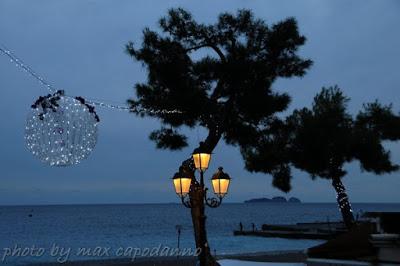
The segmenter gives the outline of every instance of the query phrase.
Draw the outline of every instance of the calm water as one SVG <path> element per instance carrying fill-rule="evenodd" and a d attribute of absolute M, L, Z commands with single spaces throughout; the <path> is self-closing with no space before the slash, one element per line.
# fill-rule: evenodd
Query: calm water
<path fill-rule="evenodd" d="M 0 258 L 4 256 L 5 248 L 22 247 L 46 248 L 45 253 L 39 257 L 26 256 L 22 257 L 8 257 L 6 261 L 7 265 L 17 265 L 29 262 L 48 261 L 55 261 L 55 257 L 50 256 L 49 251 L 52 245 L 73 249 L 68 260 L 85 259 L 94 259 L 89 257 L 77 257 L 74 253 L 75 249 L 87 247 L 109 247 L 112 251 L 118 248 L 136 247 L 141 248 L 152 248 L 160 245 L 172 247 L 176 247 L 177 243 L 176 225 L 182 225 L 181 247 L 192 247 L 194 243 L 189 210 L 178 204 L 140 204 L 136 205 L 79 205 L 57 206 L 20 206 L 0 207 Z M 245 228 L 250 229 L 251 223 L 255 223 L 258 227 L 263 223 L 271 224 L 322 221 L 334 221 L 340 219 L 336 204 L 290 204 L 262 203 L 260 204 L 224 204 L 216 209 L 207 209 L 207 221 L 209 241 L 212 249 L 219 254 L 254 252 L 262 251 L 303 249 L 319 243 L 321 241 L 276 239 L 243 237 L 232 237 L 232 231 L 237 228 L 240 221 L 244 224 Z M 400 204 L 353 204 L 354 211 L 400 211 Z M 30 212 L 33 216 L 29 217 Z"/>

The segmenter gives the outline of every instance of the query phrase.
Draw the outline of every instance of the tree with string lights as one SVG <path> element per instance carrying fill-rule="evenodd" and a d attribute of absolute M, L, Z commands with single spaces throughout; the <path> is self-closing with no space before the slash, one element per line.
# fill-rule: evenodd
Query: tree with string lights
<path fill-rule="evenodd" d="M 337 195 L 337 200 L 345 225 L 350 229 L 354 223 L 354 218 L 349 200 L 342 179 L 346 174 L 344 164 L 355 160 L 359 161 L 362 170 L 380 175 L 398 170 L 399 166 L 391 161 L 389 151 L 383 146 L 382 141 L 398 141 L 400 137 L 400 116 L 393 113 L 391 106 L 384 106 L 377 102 L 366 104 L 354 119 L 349 113 L 347 106 L 349 100 L 337 86 L 328 88 L 323 88 L 321 92 L 315 96 L 312 107 L 296 110 L 276 127 L 275 130 L 265 130 L 260 136 L 257 143 L 244 151 L 247 170 L 269 173 L 277 165 L 286 170 L 281 172 L 281 176 L 274 181 L 285 191 L 290 191 L 291 166 L 309 173 L 313 179 L 317 177 L 331 180 L 332 185 Z"/>
<path fill-rule="evenodd" d="M 133 112 L 138 115 L 157 118 L 162 125 L 160 129 L 151 133 L 150 138 L 161 149 L 179 150 L 187 145 L 187 137 L 179 131 L 184 126 L 191 128 L 202 127 L 208 131 L 208 135 L 196 150 L 200 149 L 211 153 L 221 139 L 229 144 L 243 148 L 253 141 L 259 130 L 269 128 L 276 118 L 276 114 L 285 110 L 290 102 L 289 95 L 272 90 L 272 84 L 279 78 L 301 77 L 312 64 L 310 60 L 301 58 L 298 54 L 298 49 L 305 43 L 306 38 L 299 34 L 296 19 L 289 18 L 270 26 L 260 19 L 256 19 L 249 10 L 239 10 L 236 14 L 224 13 L 219 16 L 216 23 L 207 25 L 195 21 L 190 13 L 182 9 L 171 9 L 166 16 L 159 21 L 160 31 L 153 31 L 147 28 L 143 32 L 143 43 L 138 49 L 132 42 L 127 45 L 127 52 L 146 67 L 148 72 L 147 81 L 136 85 L 136 97 L 128 101 L 131 107 L 156 111 L 178 109 L 180 114 L 170 115 L 159 112 Z M 200 202 L 193 206 L 191 210 L 197 248 L 201 248 L 200 261 L 202 266 L 206 262 L 210 265 L 216 261 L 211 257 L 205 229 L 204 203 Z M 192 157 L 182 162 L 180 169 L 188 176 L 194 176 L 195 170 Z M 190 195 L 192 202 L 196 202 L 196 193 L 192 189 Z"/>

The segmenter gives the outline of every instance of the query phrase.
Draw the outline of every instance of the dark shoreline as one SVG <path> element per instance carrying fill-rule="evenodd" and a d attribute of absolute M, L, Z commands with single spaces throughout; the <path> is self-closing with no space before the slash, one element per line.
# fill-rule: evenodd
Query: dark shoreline
<path fill-rule="evenodd" d="M 128 266 L 132 265 L 139 266 L 171 266 L 175 265 L 180 266 L 194 266 L 196 261 L 196 257 L 181 257 L 178 259 L 175 257 L 144 257 L 146 258 L 139 257 L 133 261 L 129 258 L 113 259 L 86 260 L 82 261 L 71 261 L 63 263 L 52 262 L 40 263 L 34 263 L 24 264 L 27 266 L 57 266 L 61 265 L 72 266 Z M 307 260 L 307 256 L 305 252 L 301 250 L 295 250 L 291 251 L 280 251 L 262 252 L 238 254 L 216 256 L 218 260 L 225 259 L 241 260 L 257 262 L 280 262 L 295 263 L 304 262 Z"/>

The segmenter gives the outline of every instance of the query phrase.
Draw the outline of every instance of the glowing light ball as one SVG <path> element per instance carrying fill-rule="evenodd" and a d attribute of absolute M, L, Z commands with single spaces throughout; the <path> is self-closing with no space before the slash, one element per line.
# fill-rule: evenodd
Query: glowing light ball
<path fill-rule="evenodd" d="M 28 116 L 26 125 L 25 136 L 28 149 L 43 162 L 52 166 L 67 166 L 79 163 L 90 155 L 96 144 L 98 131 L 97 126 L 99 120 L 94 108 L 86 104 L 83 98 L 75 98 L 64 96 L 62 90 L 55 94 L 44 97 L 40 97 L 34 104 Z"/>

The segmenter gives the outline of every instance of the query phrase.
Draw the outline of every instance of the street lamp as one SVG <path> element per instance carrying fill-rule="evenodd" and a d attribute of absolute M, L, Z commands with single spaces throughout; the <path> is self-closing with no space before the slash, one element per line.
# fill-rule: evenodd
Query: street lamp
<path fill-rule="evenodd" d="M 201 190 L 205 204 L 212 208 L 215 208 L 221 205 L 223 197 L 228 193 L 229 186 L 231 179 L 229 175 L 224 172 L 222 167 L 219 167 L 217 172 L 213 176 L 211 180 L 214 193 L 217 197 L 207 197 L 208 188 L 205 187 L 204 182 L 204 173 L 208 168 L 211 157 L 211 154 L 199 148 L 198 148 L 193 152 L 192 157 L 196 168 L 200 173 L 200 181 L 198 182 L 195 177 L 190 177 L 184 172 L 182 167 L 180 167 L 179 172 L 175 173 L 173 180 L 175 191 L 180 198 L 184 206 L 192 209 L 192 205 L 189 192 L 194 189 Z"/>
<path fill-rule="evenodd" d="M 180 167 L 178 172 L 174 174 L 173 181 L 175 191 L 180 198 L 184 206 L 191 209 L 197 247 L 200 247 L 201 251 L 199 255 L 199 261 L 201 266 L 205 266 L 210 255 L 209 246 L 207 242 L 206 227 L 205 205 L 215 208 L 220 206 L 224 197 L 228 192 L 229 186 L 231 179 L 228 174 L 224 173 L 222 167 L 219 167 L 217 172 L 212 176 L 211 180 L 213 191 L 216 196 L 211 198 L 207 197 L 208 188 L 205 187 L 204 182 L 204 172 L 208 169 L 211 158 L 211 154 L 208 150 L 204 149 L 204 143 L 200 143 L 200 147 L 194 150 L 192 157 L 192 161 L 185 167 Z M 194 165 L 195 169 L 199 171 L 201 180 L 197 181 L 192 162 Z"/>

